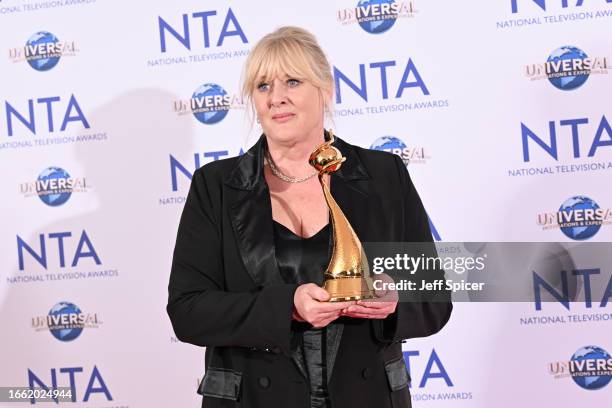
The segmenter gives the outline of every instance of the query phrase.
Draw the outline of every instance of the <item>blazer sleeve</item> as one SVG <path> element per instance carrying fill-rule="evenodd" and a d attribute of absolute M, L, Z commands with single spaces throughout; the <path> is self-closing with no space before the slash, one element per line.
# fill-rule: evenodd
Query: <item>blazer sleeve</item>
<path fill-rule="evenodd" d="M 399 302 L 394 313 L 374 325 L 375 337 L 382 342 L 397 342 L 405 339 L 428 336 L 437 332 L 446 324 L 450 317 L 452 309 L 449 292 L 438 293 L 434 301 L 430 301 L 432 293 L 427 293 L 428 300 L 420 302 Z M 404 227 L 404 241 L 413 243 L 420 242 L 433 244 L 425 246 L 432 256 L 437 256 L 430 229 L 428 217 L 418 194 L 410 178 L 407 168 L 399 157 L 394 156 L 401 186 L 402 202 L 401 215 Z M 444 270 L 425 271 L 427 280 L 444 279 Z"/>
<path fill-rule="evenodd" d="M 232 272 L 224 270 L 221 228 L 215 218 L 206 179 L 201 168 L 194 175 L 179 225 L 170 274 L 167 312 L 178 340 L 201 346 L 240 346 L 264 349 L 276 349 L 289 354 L 291 331 L 291 316 L 293 308 L 293 297 L 297 285 L 281 284 L 266 286 L 247 292 L 230 292 L 225 290 L 225 274 Z"/>

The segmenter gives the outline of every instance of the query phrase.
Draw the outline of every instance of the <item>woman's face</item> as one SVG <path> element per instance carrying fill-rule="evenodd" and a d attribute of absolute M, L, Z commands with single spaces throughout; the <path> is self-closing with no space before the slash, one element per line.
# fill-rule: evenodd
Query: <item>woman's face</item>
<path fill-rule="evenodd" d="M 270 80 L 257 83 L 252 98 L 258 118 L 266 136 L 275 142 L 284 143 L 302 140 L 310 136 L 321 135 L 323 130 L 323 119 L 324 103 L 322 93 L 309 82 L 296 79 L 286 76 L 276 77 Z"/>

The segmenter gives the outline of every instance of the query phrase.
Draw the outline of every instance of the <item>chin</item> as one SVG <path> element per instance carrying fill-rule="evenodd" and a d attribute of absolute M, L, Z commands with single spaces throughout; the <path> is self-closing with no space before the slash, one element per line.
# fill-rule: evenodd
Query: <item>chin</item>
<path fill-rule="evenodd" d="M 304 137 L 304 133 L 299 131 L 296 129 L 275 129 L 266 134 L 267 137 L 275 142 L 284 143 L 296 142 L 302 140 Z"/>
<path fill-rule="evenodd" d="M 287 144 L 287 143 L 303 141 L 312 130 L 313 126 L 309 127 L 303 124 L 291 123 L 293 124 L 282 124 L 280 125 L 276 124 L 266 131 L 264 132 L 269 139 L 279 143 Z"/>

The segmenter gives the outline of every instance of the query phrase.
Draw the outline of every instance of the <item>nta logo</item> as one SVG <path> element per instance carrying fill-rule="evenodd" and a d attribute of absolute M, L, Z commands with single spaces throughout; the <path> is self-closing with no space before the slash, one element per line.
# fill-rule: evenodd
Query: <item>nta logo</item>
<path fill-rule="evenodd" d="M 511 10 L 513 14 L 519 13 L 519 3 L 533 3 L 542 11 L 547 11 L 547 0 L 510 0 L 511 6 Z M 562 9 L 571 8 L 577 8 L 582 7 L 585 0 L 552 0 L 554 1 L 548 0 L 548 3 L 561 4 Z M 612 0 L 600 0 L 601 3 L 612 3 Z M 575 4 L 571 4 L 574 2 L 575 1 Z M 592 5 L 594 2 L 591 2 Z"/>
<path fill-rule="evenodd" d="M 158 25 L 160 41 L 160 48 L 162 53 L 166 53 L 168 49 L 167 44 L 167 34 L 170 34 L 176 40 L 186 49 L 191 51 L 193 46 L 191 39 L 192 30 L 189 23 L 190 19 L 188 14 L 182 14 L 182 28 L 176 28 L 169 23 L 160 16 L 158 18 Z M 239 37 L 242 43 L 246 44 L 248 41 L 233 11 L 229 8 L 226 15 L 221 29 L 216 42 L 217 47 L 222 47 L 226 38 L 235 36 Z M 204 48 L 209 48 L 211 37 L 209 27 L 209 17 L 213 17 L 217 15 L 217 11 L 213 10 L 197 12 L 191 14 L 192 20 L 202 20 L 195 25 L 202 27 L 203 32 L 203 36 L 197 38 L 203 38 L 203 44 Z"/>

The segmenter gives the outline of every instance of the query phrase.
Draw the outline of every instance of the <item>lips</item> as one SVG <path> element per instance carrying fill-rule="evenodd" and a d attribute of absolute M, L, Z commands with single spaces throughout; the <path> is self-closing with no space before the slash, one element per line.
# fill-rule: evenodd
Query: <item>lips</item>
<path fill-rule="evenodd" d="M 295 116 L 295 114 L 291 113 L 280 113 L 272 116 L 272 119 L 278 122 L 284 122 L 289 120 Z"/>

